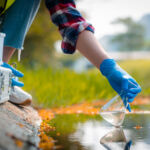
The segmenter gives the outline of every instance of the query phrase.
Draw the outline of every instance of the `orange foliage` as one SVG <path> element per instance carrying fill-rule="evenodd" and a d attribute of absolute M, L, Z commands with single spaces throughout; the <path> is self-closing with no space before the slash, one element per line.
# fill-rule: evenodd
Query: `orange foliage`
<path fill-rule="evenodd" d="M 133 105 L 146 105 L 150 104 L 150 98 L 148 97 L 136 97 L 132 104 Z"/>
<path fill-rule="evenodd" d="M 22 148 L 23 146 L 23 142 L 22 141 L 18 139 L 14 139 L 15 143 L 17 146 L 17 147 Z"/>
<path fill-rule="evenodd" d="M 61 108 L 57 109 L 59 108 L 53 108 L 52 111 L 57 114 L 85 114 L 94 115 L 98 114 L 99 110 L 99 108 L 94 108 L 96 107 L 91 106 L 91 104 L 87 103 L 82 103 L 84 104 L 69 106 L 71 107 Z"/>
<path fill-rule="evenodd" d="M 20 123 L 17 123 L 17 125 L 19 125 L 22 129 L 24 126 L 24 125 Z"/>
<path fill-rule="evenodd" d="M 42 119 L 43 120 L 48 121 L 54 118 L 54 113 L 49 109 L 39 109 L 38 112 Z"/>
<path fill-rule="evenodd" d="M 45 110 L 43 109 L 38 111 L 40 116 L 41 116 L 41 117 L 43 121 L 41 124 L 39 132 L 40 132 L 40 136 L 39 134 L 40 139 L 39 148 L 41 148 L 43 150 L 49 150 L 53 149 L 54 145 L 54 141 L 53 138 L 52 138 L 46 135 L 48 134 L 45 134 L 51 131 L 55 130 L 55 127 L 51 127 L 48 123 L 50 120 L 54 118 L 54 113 L 53 113 L 49 110 Z"/>
<path fill-rule="evenodd" d="M 41 148 L 43 150 L 49 150 L 53 149 L 54 145 L 54 141 L 51 137 L 47 136 L 44 132 L 41 132 L 39 136 L 41 140 L 40 141 L 39 148 Z"/>
<path fill-rule="evenodd" d="M 138 130 L 142 128 L 140 125 L 138 125 L 134 127 L 137 131 Z"/>

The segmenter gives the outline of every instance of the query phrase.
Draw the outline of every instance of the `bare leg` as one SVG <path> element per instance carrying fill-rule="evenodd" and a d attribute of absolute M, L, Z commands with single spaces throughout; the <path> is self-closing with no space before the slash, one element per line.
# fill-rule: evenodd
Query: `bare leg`
<path fill-rule="evenodd" d="M 84 31 L 79 35 L 77 43 L 77 48 L 80 52 L 81 53 L 94 65 L 98 68 L 100 67 L 100 65 L 104 59 L 106 59 L 111 58 L 108 55 L 97 40 L 96 39 L 94 35 L 94 34 L 89 31 Z"/>
<path fill-rule="evenodd" d="M 15 52 L 15 48 L 11 47 L 4 46 L 6 47 L 4 47 L 3 56 L 3 62 L 9 63 L 8 62 L 14 53 Z"/>

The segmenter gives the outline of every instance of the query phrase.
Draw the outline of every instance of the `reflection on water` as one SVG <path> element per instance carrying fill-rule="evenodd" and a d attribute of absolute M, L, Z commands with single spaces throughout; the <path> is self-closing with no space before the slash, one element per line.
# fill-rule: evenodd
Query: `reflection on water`
<path fill-rule="evenodd" d="M 53 134 L 52 136 L 58 141 L 57 143 L 58 145 L 62 145 L 64 150 L 114 150 L 112 149 L 119 150 L 149 150 L 150 148 L 150 115 L 145 115 L 139 114 L 141 115 L 135 115 L 131 114 L 126 116 L 124 123 L 122 128 L 115 128 L 111 126 L 100 118 L 96 118 L 88 119 L 83 121 L 82 117 L 81 121 L 75 122 L 74 120 L 74 123 L 69 122 L 70 119 L 75 120 L 77 120 L 72 118 L 74 117 L 65 116 L 66 120 L 65 119 L 65 123 L 64 127 L 59 121 L 59 126 L 55 121 L 56 129 L 60 131 L 60 135 L 59 137 Z M 134 127 L 138 125 L 143 127 L 138 130 Z"/>
<path fill-rule="evenodd" d="M 108 150 L 114 150 L 112 149 L 117 150 L 123 149 L 125 150 L 129 150 L 131 146 L 132 142 L 131 140 L 128 142 L 127 142 L 124 132 L 122 128 L 114 128 L 113 130 L 109 132 L 100 139 L 100 144 L 101 144 Z"/>

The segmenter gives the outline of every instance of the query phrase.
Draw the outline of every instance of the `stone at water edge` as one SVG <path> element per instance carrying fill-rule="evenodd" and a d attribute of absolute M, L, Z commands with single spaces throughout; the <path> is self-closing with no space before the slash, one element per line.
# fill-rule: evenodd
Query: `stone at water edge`
<path fill-rule="evenodd" d="M 31 106 L 25 107 L 20 107 L 12 104 L 8 102 L 7 102 L 3 104 L 0 104 L 0 121 L 0 150 L 28 150 L 36 150 L 38 146 L 38 144 L 40 140 L 38 136 L 38 131 L 40 127 L 41 119 L 38 114 L 36 110 L 34 110 Z"/>

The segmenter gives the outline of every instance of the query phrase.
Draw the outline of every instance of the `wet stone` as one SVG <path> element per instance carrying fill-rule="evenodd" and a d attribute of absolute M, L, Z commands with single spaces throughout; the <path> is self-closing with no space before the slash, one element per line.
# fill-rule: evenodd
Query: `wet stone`
<path fill-rule="evenodd" d="M 7 102 L 3 104 L 0 104 L 0 150 L 37 150 L 38 148 L 38 144 L 40 140 L 38 136 L 38 131 L 40 126 L 41 120 L 36 111 L 31 107 L 19 107 L 8 102 Z"/>

